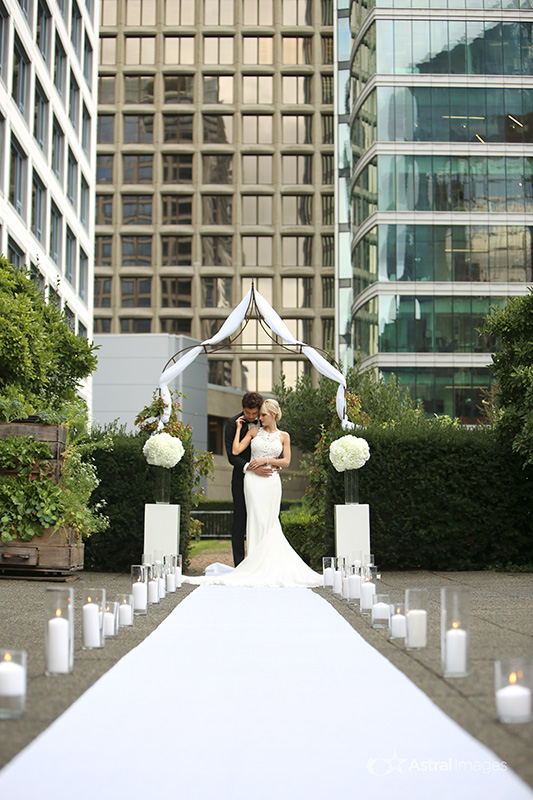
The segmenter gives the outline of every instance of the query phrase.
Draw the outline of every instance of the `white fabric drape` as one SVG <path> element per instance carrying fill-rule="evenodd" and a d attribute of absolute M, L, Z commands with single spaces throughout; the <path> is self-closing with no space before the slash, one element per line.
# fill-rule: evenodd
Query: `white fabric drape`
<path fill-rule="evenodd" d="M 281 318 L 264 297 L 252 287 L 239 304 L 231 313 L 220 329 L 214 336 L 188 351 L 177 362 L 166 369 L 161 375 L 159 381 L 160 390 L 168 409 L 160 420 L 160 426 L 168 421 L 170 413 L 170 403 L 171 399 L 168 385 L 191 364 L 207 345 L 218 344 L 236 331 L 245 318 L 253 293 L 257 307 L 265 321 L 274 333 L 282 339 L 284 343 L 292 345 L 300 345 L 303 352 L 319 372 L 339 383 L 336 399 L 336 409 L 344 429 L 352 429 L 355 425 L 348 420 L 346 413 L 345 393 L 346 381 L 341 372 L 332 365 L 319 353 L 312 347 L 294 338 Z"/>

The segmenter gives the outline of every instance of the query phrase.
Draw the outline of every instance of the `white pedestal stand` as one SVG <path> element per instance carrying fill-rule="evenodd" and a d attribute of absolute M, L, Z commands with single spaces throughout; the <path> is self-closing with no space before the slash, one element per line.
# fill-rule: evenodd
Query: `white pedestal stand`
<path fill-rule="evenodd" d="M 352 553 L 360 551 L 362 555 L 371 554 L 370 540 L 369 504 L 344 504 L 335 506 L 335 533 L 336 555 L 351 557 Z"/>
<path fill-rule="evenodd" d="M 170 555 L 179 554 L 180 550 L 179 536 L 180 526 L 180 506 L 172 504 L 145 504 L 144 552 L 154 557 L 155 553 L 163 555 Z"/>

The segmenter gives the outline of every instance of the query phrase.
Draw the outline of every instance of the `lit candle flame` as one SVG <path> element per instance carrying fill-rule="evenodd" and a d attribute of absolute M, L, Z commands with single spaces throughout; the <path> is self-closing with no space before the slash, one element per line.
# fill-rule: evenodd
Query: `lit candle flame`
<path fill-rule="evenodd" d="M 6 661 L 8 662 L 12 660 L 12 657 L 10 653 L 5 653 L 4 657 L 4 661 Z"/>
<path fill-rule="evenodd" d="M 89 596 L 87 599 L 90 604 L 92 602 L 92 598 Z"/>
<path fill-rule="evenodd" d="M 452 624 L 452 628 L 455 629 L 456 629 L 460 627 L 460 622 L 454 621 Z"/>
<path fill-rule="evenodd" d="M 509 682 L 512 686 L 513 685 L 517 682 L 517 676 L 516 672 L 512 672 L 509 676 Z"/>
<path fill-rule="evenodd" d="M 55 611 L 56 617 L 61 617 L 61 609 L 56 609 L 56 613 Z"/>

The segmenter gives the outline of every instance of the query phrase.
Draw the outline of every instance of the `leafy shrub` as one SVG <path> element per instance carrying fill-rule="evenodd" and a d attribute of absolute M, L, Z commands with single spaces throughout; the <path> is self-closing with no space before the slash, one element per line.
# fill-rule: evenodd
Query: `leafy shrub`
<path fill-rule="evenodd" d="M 305 562 L 314 569 L 322 571 L 322 558 L 325 554 L 324 535 L 324 525 L 318 518 L 312 516 L 304 510 L 281 513 L 280 519 L 284 534 L 291 545 Z"/>

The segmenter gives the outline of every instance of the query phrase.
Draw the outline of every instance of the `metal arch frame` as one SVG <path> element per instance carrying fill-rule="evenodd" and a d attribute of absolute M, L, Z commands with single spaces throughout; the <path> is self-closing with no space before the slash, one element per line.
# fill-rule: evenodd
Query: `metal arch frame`
<path fill-rule="evenodd" d="M 255 298 L 255 289 L 252 281 L 250 302 L 240 328 L 224 341 L 214 345 L 192 345 L 182 349 L 173 355 L 166 363 L 163 369 L 163 373 L 185 353 L 199 346 L 203 348 L 207 356 L 232 347 L 234 353 L 243 355 L 252 352 L 245 349 L 246 345 L 236 342 L 250 321 L 257 320 L 269 339 L 283 351 L 302 355 L 302 344 L 291 345 L 279 341 L 277 336 L 272 334 L 271 330 L 266 326 L 264 318 L 257 305 Z M 314 350 L 318 352 L 336 368 L 340 371 L 340 367 L 337 361 L 324 349 L 312 346 Z M 257 348 L 253 345 L 249 345 L 250 348 L 255 347 L 253 352 L 257 352 Z"/>

